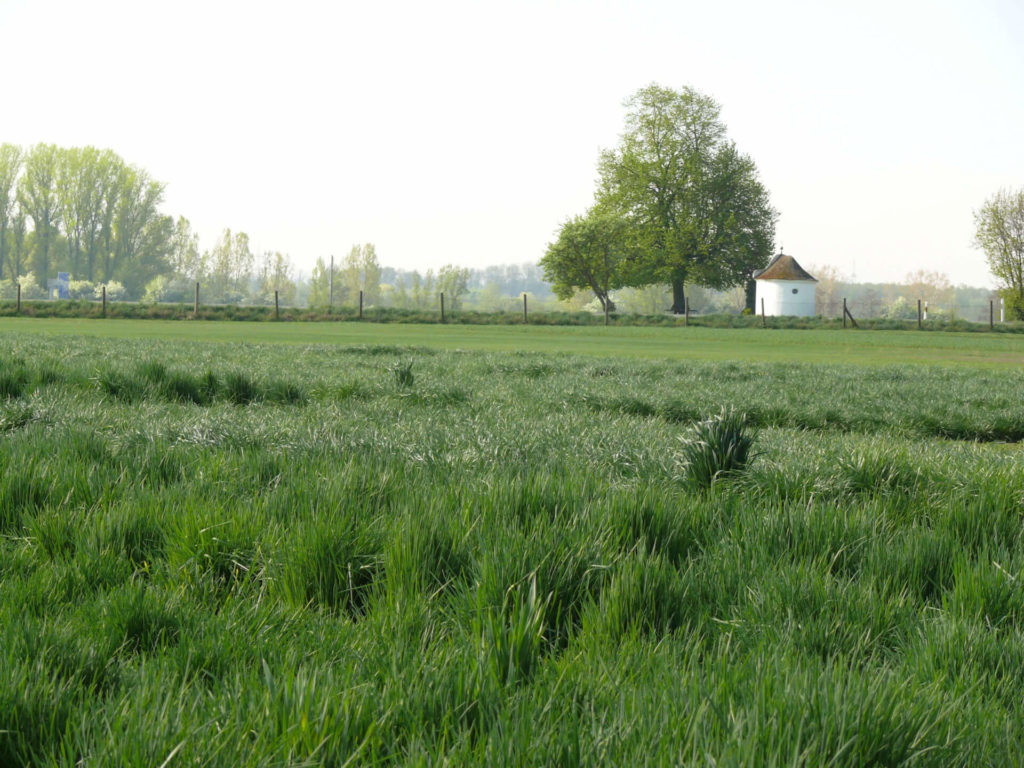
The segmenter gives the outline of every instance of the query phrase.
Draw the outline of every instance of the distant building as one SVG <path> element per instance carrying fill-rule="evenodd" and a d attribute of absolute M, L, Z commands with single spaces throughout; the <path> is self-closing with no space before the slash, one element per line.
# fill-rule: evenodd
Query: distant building
<path fill-rule="evenodd" d="M 818 281 L 803 269 L 793 257 L 780 252 L 771 261 L 765 269 L 754 272 L 753 276 L 756 282 L 756 304 L 755 309 L 758 314 L 763 310 L 766 316 L 813 316 L 815 312 L 815 286 Z"/>
<path fill-rule="evenodd" d="M 47 279 L 47 291 L 49 300 L 60 299 L 70 299 L 70 294 L 69 289 L 70 277 L 69 273 L 59 271 L 56 279 Z"/>

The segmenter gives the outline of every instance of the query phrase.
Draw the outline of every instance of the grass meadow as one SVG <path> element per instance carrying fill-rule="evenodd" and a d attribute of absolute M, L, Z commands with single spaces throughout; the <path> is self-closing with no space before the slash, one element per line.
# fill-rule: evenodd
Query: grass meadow
<path fill-rule="evenodd" d="M 239 343 L 265 343 L 424 347 L 436 350 L 537 352 L 657 360 L 701 360 L 767 362 L 847 363 L 877 366 L 911 363 L 1018 369 L 1024 366 L 1024 334 L 914 331 L 793 329 L 596 326 L 425 325 L 345 322 L 278 322 L 32 318 L 0 317 L 0 332 L 83 336 L 132 340 L 145 339 Z"/>
<path fill-rule="evenodd" d="M 375 325 L 372 339 L 294 337 L 291 344 L 209 342 L 223 330 L 177 322 L 191 337 L 133 339 L 116 321 L 78 322 L 74 339 L 58 326 L 10 320 L 0 342 L 0 766 L 713 765 L 787 766 L 1014 765 L 1024 753 L 1024 479 L 1019 442 L 1024 436 L 1024 381 L 1016 368 L 1024 349 L 1009 338 L 903 333 L 902 366 L 876 334 L 819 336 L 832 355 L 735 362 L 745 348 L 771 349 L 765 339 L 809 350 L 818 331 L 704 331 L 704 340 L 657 329 L 615 329 L 614 352 L 583 330 L 567 337 L 571 355 L 511 348 L 550 345 L 553 328 L 534 335 L 474 336 L 476 349 L 431 347 L 406 326 L 403 344 Z M 706 473 L 708 418 L 745 420 L 750 454 L 730 453 L 732 472 Z"/>

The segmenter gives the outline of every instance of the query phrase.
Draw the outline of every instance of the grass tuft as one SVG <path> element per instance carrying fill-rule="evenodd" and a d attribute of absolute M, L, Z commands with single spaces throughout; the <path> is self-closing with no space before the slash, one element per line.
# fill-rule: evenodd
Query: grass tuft
<path fill-rule="evenodd" d="M 413 365 L 412 361 L 403 363 L 399 361 L 391 368 L 396 384 L 400 388 L 407 389 L 412 387 L 414 383 L 414 375 L 412 371 Z"/>
<path fill-rule="evenodd" d="M 23 367 L 17 367 L 15 368 L 0 371 L 0 399 L 11 399 L 20 397 L 25 393 L 28 383 L 28 378 Z"/>
<path fill-rule="evenodd" d="M 227 374 L 224 381 L 224 388 L 227 399 L 235 405 L 247 405 L 257 400 L 260 395 L 260 391 L 253 379 L 245 373 L 238 371 L 234 371 Z"/>
<path fill-rule="evenodd" d="M 545 634 L 544 616 L 550 596 L 542 598 L 538 593 L 536 574 L 531 574 L 527 583 L 517 584 L 507 590 L 501 610 L 484 605 L 478 592 L 477 610 L 472 627 L 475 635 L 479 640 L 479 664 L 500 687 L 512 686 L 529 680 L 540 664 Z"/>
<path fill-rule="evenodd" d="M 709 488 L 720 478 L 737 476 L 745 470 L 751 458 L 754 436 L 750 433 L 745 416 L 731 409 L 723 409 L 719 414 L 699 422 L 692 426 L 688 434 L 684 437 L 681 455 L 686 481 L 697 488 Z"/>

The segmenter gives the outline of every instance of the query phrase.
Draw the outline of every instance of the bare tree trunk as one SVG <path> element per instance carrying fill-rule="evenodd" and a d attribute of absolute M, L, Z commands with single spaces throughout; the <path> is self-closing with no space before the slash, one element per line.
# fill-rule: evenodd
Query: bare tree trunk
<path fill-rule="evenodd" d="M 605 312 L 614 312 L 616 308 L 614 302 L 608 293 L 595 291 L 595 293 L 602 307 Z"/>
<path fill-rule="evenodd" d="M 756 282 L 753 278 L 749 278 L 746 283 L 745 288 L 745 306 L 752 314 L 756 314 Z"/>
<path fill-rule="evenodd" d="M 671 313 L 679 315 L 684 315 L 686 311 L 685 280 L 684 276 L 674 277 L 672 281 L 673 303 L 671 309 Z"/>

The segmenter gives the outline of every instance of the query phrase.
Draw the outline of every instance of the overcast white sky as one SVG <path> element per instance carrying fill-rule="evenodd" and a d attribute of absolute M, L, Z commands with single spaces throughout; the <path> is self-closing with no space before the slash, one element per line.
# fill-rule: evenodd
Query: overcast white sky
<path fill-rule="evenodd" d="M 223 227 L 247 231 L 257 248 L 286 251 L 307 274 L 316 256 L 343 255 L 354 242 L 374 242 L 383 264 L 422 269 L 450 262 L 471 266 L 537 261 L 561 221 L 591 204 L 599 149 L 614 146 L 623 127 L 623 99 L 645 84 L 689 85 L 719 100 L 730 135 L 756 162 L 780 216 L 776 240 L 804 264 L 831 264 L 861 280 L 898 280 L 918 267 L 943 271 L 956 283 L 990 284 L 983 256 L 972 248 L 972 211 L 1002 186 L 1024 187 L 1024 0 L 921 0 L 670 2 L 337 2 L 61 2 L 0 0 L 0 141 L 109 147 L 167 184 L 165 211 L 190 218 L 207 248 Z"/>

